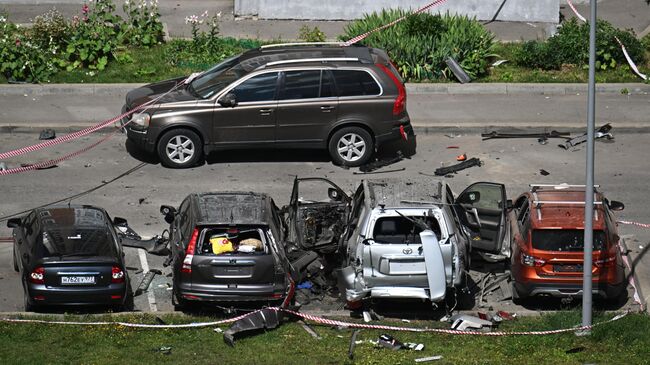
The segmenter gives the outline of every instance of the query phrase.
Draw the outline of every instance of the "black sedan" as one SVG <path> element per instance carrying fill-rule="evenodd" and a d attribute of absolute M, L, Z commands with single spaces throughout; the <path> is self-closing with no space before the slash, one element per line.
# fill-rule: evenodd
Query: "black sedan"
<path fill-rule="evenodd" d="M 117 309 L 129 307 L 132 300 L 123 254 L 116 226 L 125 226 L 127 221 L 119 217 L 111 221 L 107 213 L 101 208 L 83 205 L 34 209 L 25 217 L 9 219 L 7 226 L 13 228 L 14 250 L 14 269 L 21 274 L 24 291 L 25 311 L 31 311 L 47 305 L 107 305 Z"/>

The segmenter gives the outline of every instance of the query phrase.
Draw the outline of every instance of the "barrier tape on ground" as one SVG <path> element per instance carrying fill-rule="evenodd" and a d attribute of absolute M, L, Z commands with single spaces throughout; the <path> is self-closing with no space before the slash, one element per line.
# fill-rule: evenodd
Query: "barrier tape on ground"
<path fill-rule="evenodd" d="M 641 310 L 645 309 L 640 297 L 638 290 L 635 283 L 634 276 L 634 272 L 630 263 L 627 253 L 626 253 L 622 244 L 622 240 L 619 240 L 618 245 L 619 250 L 622 254 L 621 256 L 626 268 L 630 274 L 628 278 L 628 282 L 634 290 L 633 300 L 640 306 Z"/>
<path fill-rule="evenodd" d="M 650 224 L 647 224 L 630 221 L 619 220 L 617 223 L 636 226 L 643 228 L 650 228 Z"/>
<path fill-rule="evenodd" d="M 644 80 L 648 80 L 647 76 L 639 71 L 637 66 L 631 58 L 627 52 L 625 47 L 619 39 L 615 36 L 614 38 L 620 46 L 627 61 L 629 65 L 635 74 Z M 571 0 L 567 0 L 567 3 L 574 13 L 578 19 L 586 23 L 587 19 L 580 14 L 572 3 Z"/>
<path fill-rule="evenodd" d="M 343 43 L 345 46 L 349 46 L 358 42 L 364 39 L 369 35 L 376 32 L 383 30 L 396 24 L 402 21 L 410 16 L 420 13 L 429 9 L 433 7 L 442 4 L 448 0 L 436 0 L 416 10 L 415 12 L 407 14 L 389 23 L 369 31 L 353 38 Z"/>
<path fill-rule="evenodd" d="M 579 326 L 572 328 L 567 328 L 554 330 L 534 331 L 505 331 L 487 332 L 465 331 L 447 329 L 425 328 L 406 327 L 345 322 L 336 320 L 332 320 L 316 316 L 276 307 L 269 308 L 270 309 L 287 313 L 297 317 L 317 323 L 332 326 L 339 326 L 350 328 L 413 332 L 421 332 L 460 335 L 495 336 L 521 336 L 526 335 L 530 336 L 549 335 L 586 330 L 592 329 L 597 326 L 613 322 L 618 320 L 626 316 L 627 312 L 617 315 L 611 319 L 588 326 Z M 173 328 L 192 328 L 207 327 L 230 323 L 243 319 L 260 311 L 260 309 L 240 316 L 219 321 L 183 324 L 171 324 L 167 325 L 153 324 L 143 324 L 123 322 L 86 322 L 54 321 L 30 319 L 22 319 L 2 318 L 0 321 L 11 323 L 27 323 L 50 324 L 73 325 L 115 325 L 136 328 L 154 328 L 158 329 Z"/>
<path fill-rule="evenodd" d="M 145 111 L 159 100 L 183 84 L 183 82 L 180 82 L 168 91 L 151 100 L 136 107 L 131 110 L 110 119 L 101 122 L 91 127 L 50 140 L 33 145 L 6 152 L 0 153 L 0 160 L 21 155 L 27 153 L 36 151 L 48 147 L 56 145 L 82 137 L 99 130 L 120 120 L 138 111 Z"/>

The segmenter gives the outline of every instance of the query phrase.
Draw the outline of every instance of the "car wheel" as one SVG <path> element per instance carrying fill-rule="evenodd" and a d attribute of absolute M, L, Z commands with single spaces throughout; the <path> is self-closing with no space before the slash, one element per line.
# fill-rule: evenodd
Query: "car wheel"
<path fill-rule="evenodd" d="M 335 132 L 331 137 L 329 141 L 329 153 L 334 163 L 338 165 L 354 167 L 361 166 L 368 162 L 374 150 L 374 143 L 370 134 L 365 129 L 358 127 L 345 127 Z"/>
<path fill-rule="evenodd" d="M 203 153 L 203 145 L 200 137 L 194 132 L 188 129 L 180 128 L 182 129 L 174 129 L 167 132 L 160 138 L 157 148 L 158 155 L 163 165 L 172 168 L 186 168 L 194 166 L 201 160 Z"/>
<path fill-rule="evenodd" d="M 36 312 L 38 307 L 34 304 L 32 304 L 29 302 L 29 298 L 27 293 L 25 293 L 24 296 L 24 311 L 27 312 Z"/>
<path fill-rule="evenodd" d="M 525 297 L 520 294 L 517 289 L 513 280 L 511 283 L 512 299 L 513 304 L 518 305 L 522 305 L 524 301 Z"/>
<path fill-rule="evenodd" d="M 15 246 L 13 249 L 13 267 L 15 272 L 19 272 L 19 268 L 17 260 L 16 261 L 16 257 Z"/>

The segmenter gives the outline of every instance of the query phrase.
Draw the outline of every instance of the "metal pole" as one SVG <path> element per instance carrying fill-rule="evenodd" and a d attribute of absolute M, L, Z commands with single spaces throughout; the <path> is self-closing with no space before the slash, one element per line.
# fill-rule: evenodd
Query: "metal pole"
<path fill-rule="evenodd" d="M 594 206 L 594 148 L 595 141 L 594 137 L 595 127 L 595 74 L 596 40 L 597 0 L 590 0 L 590 25 L 589 68 L 588 101 L 587 142 L 586 174 L 584 232 L 583 278 L 582 326 L 592 326 L 592 274 L 593 260 L 592 256 L 593 246 L 593 228 Z M 591 331 L 585 331 L 588 335 Z"/>

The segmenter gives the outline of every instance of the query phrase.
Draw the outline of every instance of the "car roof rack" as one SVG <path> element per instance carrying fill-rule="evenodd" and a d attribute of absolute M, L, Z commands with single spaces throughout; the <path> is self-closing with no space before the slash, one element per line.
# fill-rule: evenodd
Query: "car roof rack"
<path fill-rule="evenodd" d="M 535 192 L 541 188 L 552 188 L 556 190 L 559 190 L 573 188 L 584 188 L 587 186 L 585 185 L 575 185 L 563 183 L 561 184 L 529 184 L 530 188 L 531 188 L 531 192 Z M 594 185 L 594 188 L 598 188 L 601 186 L 599 185 Z"/>
<path fill-rule="evenodd" d="M 264 45 L 259 48 L 261 49 L 265 49 L 281 47 L 307 46 L 333 46 L 346 47 L 345 42 L 295 42 L 293 43 L 281 43 Z"/>
<path fill-rule="evenodd" d="M 300 59 L 282 60 L 270 62 L 264 66 L 271 66 L 283 64 L 301 63 L 316 62 L 360 62 L 359 58 L 351 57 L 332 57 L 328 58 L 310 58 Z"/>
<path fill-rule="evenodd" d="M 585 201 L 568 201 L 546 200 L 540 200 L 538 196 L 536 191 L 532 191 L 533 197 L 534 198 L 532 202 L 533 208 L 536 209 L 537 215 L 538 220 L 542 221 L 542 205 L 548 204 L 552 205 L 569 206 L 574 206 L 585 205 Z M 603 205 L 603 200 L 596 201 L 596 193 L 594 193 L 594 205 Z M 598 210 L 594 208 L 594 220 L 598 221 Z M 585 185 L 574 185 L 574 187 L 582 187 Z"/>

